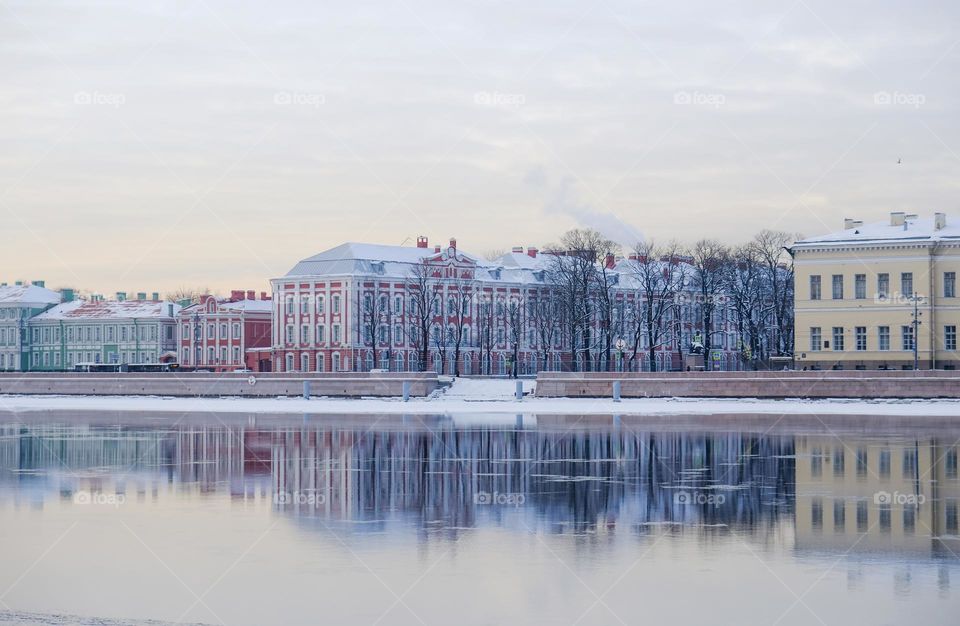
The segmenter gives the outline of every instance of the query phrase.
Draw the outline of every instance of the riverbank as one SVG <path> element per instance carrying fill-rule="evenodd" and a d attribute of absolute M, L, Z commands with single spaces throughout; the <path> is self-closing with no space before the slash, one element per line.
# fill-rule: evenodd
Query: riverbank
<path fill-rule="evenodd" d="M 355 415 L 478 415 L 489 414 L 510 415 L 525 414 L 548 415 L 646 415 L 654 416 L 718 414 L 791 415 L 864 415 L 898 417 L 920 416 L 956 418 L 960 424 L 960 400 L 852 400 L 848 399 L 802 400 L 655 398 L 625 400 L 574 398 L 541 398 L 525 396 L 523 400 L 460 397 L 440 395 L 403 401 L 398 398 L 371 398 L 349 399 L 316 397 L 311 399 L 280 397 L 274 398 L 194 398 L 151 396 L 0 396 L 0 410 L 16 413 L 38 411 L 148 411 L 154 413 L 241 413 Z"/>

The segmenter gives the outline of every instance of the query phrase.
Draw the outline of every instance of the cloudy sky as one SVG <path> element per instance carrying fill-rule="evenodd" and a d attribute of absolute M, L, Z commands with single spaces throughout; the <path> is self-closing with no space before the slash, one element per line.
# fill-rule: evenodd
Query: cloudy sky
<path fill-rule="evenodd" d="M 845 216 L 878 221 L 890 210 L 947 211 L 960 220 L 960 7 L 956 3 L 799 0 L 742 2 L 504 1 L 391 0 L 375 2 L 201 0 L 68 2 L 2 0 L 0 15 L 0 280 L 35 279 L 92 290 L 165 291 L 181 286 L 262 289 L 304 257 L 347 240 L 400 244 L 425 233 L 436 243 L 456 235 L 462 248 L 476 252 L 554 241 L 565 229 L 589 225 L 628 245 L 635 237 L 694 239 L 707 235 L 736 243 L 764 226 L 810 235 L 837 230 Z"/>

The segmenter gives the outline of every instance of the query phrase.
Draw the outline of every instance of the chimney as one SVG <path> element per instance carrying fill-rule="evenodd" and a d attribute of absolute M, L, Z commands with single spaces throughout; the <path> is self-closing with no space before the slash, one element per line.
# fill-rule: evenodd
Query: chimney
<path fill-rule="evenodd" d="M 532 258 L 536 258 L 538 253 L 538 249 L 536 247 L 530 246 L 527 249 L 527 255 L 531 257 Z"/>
<path fill-rule="evenodd" d="M 905 214 L 902 212 L 890 212 L 890 226 L 903 226 L 905 222 Z"/>
<path fill-rule="evenodd" d="M 74 300 L 74 290 L 70 288 L 61 289 L 61 302 L 70 302 Z"/>
<path fill-rule="evenodd" d="M 146 301 L 146 296 L 147 296 L 146 292 L 138 292 L 137 296 L 137 300 L 140 301 Z"/>
<path fill-rule="evenodd" d="M 434 249 L 435 254 L 436 253 L 440 253 L 441 251 L 441 247 L 438 245 L 436 245 Z"/>
<path fill-rule="evenodd" d="M 628 255 L 628 260 L 632 261 L 636 261 L 638 260 L 638 256 L 636 253 L 632 253 Z"/>
<path fill-rule="evenodd" d="M 420 248 L 428 248 L 428 238 L 422 235 L 417 237 L 417 247 Z"/>
<path fill-rule="evenodd" d="M 170 303 L 167 303 L 167 316 L 170 317 L 174 317 L 174 304 Z"/>
<path fill-rule="evenodd" d="M 157 302 L 159 301 L 159 292 L 152 292 L 151 297 L 152 301 Z"/>
<path fill-rule="evenodd" d="M 246 295 L 246 299 L 249 300 L 256 300 L 256 292 L 253 290 L 247 290 Z"/>
<path fill-rule="evenodd" d="M 235 302 L 244 299 L 244 290 L 231 290 L 230 300 Z"/>
<path fill-rule="evenodd" d="M 605 258 L 605 267 L 608 269 L 612 269 L 615 265 L 616 260 L 614 254 L 608 251 Z"/>
<path fill-rule="evenodd" d="M 934 226 L 935 230 L 939 230 L 943 229 L 946 225 L 946 214 L 941 212 L 936 212 L 934 215 Z"/>
<path fill-rule="evenodd" d="M 36 281 L 32 281 L 32 285 L 39 287 L 45 287 L 45 281 L 41 280 L 34 280 Z"/>
<path fill-rule="evenodd" d="M 455 250 L 457 246 L 457 242 L 456 238 L 451 237 L 449 242 L 449 246 Z"/>
<path fill-rule="evenodd" d="M 524 250 L 523 246 L 514 246 L 512 249 L 512 253 L 517 254 L 523 254 Z"/>
<path fill-rule="evenodd" d="M 271 297 L 268 297 L 267 292 L 265 292 L 261 291 L 260 295 L 260 299 L 265 301 L 271 299 Z"/>
<path fill-rule="evenodd" d="M 116 292 L 116 300 L 120 302 L 122 302 L 126 300 L 126 292 Z"/>

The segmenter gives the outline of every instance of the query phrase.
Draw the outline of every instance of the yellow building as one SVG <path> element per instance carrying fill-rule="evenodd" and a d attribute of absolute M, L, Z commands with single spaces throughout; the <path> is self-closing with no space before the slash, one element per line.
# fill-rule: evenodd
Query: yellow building
<path fill-rule="evenodd" d="M 960 301 L 957 297 L 957 275 L 960 271 L 960 225 L 948 225 L 946 215 L 938 212 L 931 218 L 920 218 L 916 215 L 894 212 L 888 221 L 866 224 L 858 220 L 847 219 L 841 232 L 797 241 L 791 249 L 795 264 L 795 350 L 797 367 L 812 369 L 913 369 L 915 348 L 920 369 L 955 369 L 958 363 L 957 330 L 960 325 Z M 914 326 L 914 311 L 920 324 Z"/>

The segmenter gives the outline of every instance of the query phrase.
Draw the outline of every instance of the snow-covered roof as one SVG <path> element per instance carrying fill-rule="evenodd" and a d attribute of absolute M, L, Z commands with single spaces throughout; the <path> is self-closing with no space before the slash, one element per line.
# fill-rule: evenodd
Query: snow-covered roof
<path fill-rule="evenodd" d="M 131 300 L 122 301 L 110 300 L 91 301 L 85 300 L 75 300 L 54 307 L 35 317 L 34 321 L 55 320 L 70 320 L 77 321 L 86 319 L 93 320 L 155 319 L 173 319 L 167 314 L 171 307 L 175 316 L 182 307 L 172 302 Z"/>
<path fill-rule="evenodd" d="M 942 228 L 937 228 L 936 217 L 919 217 L 912 219 L 905 219 L 901 222 L 892 219 L 866 224 L 852 224 L 850 228 L 829 234 L 805 239 L 795 242 L 794 247 L 822 245 L 843 245 L 873 243 L 879 244 L 888 243 L 927 242 L 950 240 L 960 240 L 960 223 L 952 223 L 944 217 Z"/>
<path fill-rule="evenodd" d="M 226 299 L 217 299 L 217 309 L 238 312 L 259 312 L 272 313 L 272 300 L 256 300 L 246 299 L 233 301 Z M 207 304 L 208 300 L 207 301 L 196 303 L 182 309 L 183 313 L 189 313 L 198 308 L 205 308 Z"/>
<path fill-rule="evenodd" d="M 42 306 L 59 303 L 62 298 L 59 293 L 49 289 L 30 284 L 32 285 L 25 285 L 0 286 L 0 306 L 5 305 L 31 305 Z"/>
<path fill-rule="evenodd" d="M 438 253 L 432 248 L 423 248 L 411 246 L 401 246 L 348 242 L 335 247 L 300 261 L 284 276 L 288 277 L 303 276 L 382 274 L 392 276 L 404 276 L 408 274 L 410 266 L 444 253 Z M 478 257 L 457 250 L 457 257 L 465 257 L 476 262 Z M 382 264 L 382 272 L 377 268 Z"/>

